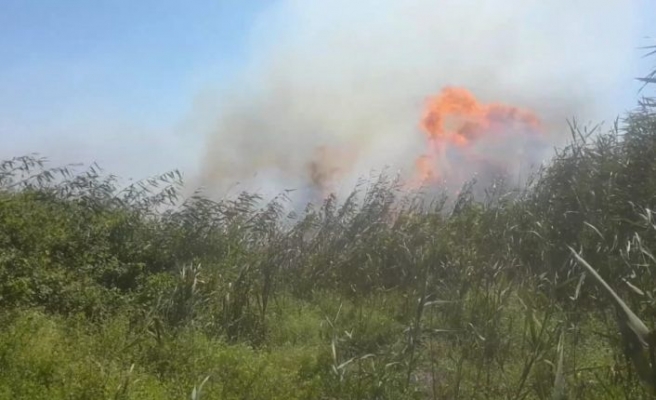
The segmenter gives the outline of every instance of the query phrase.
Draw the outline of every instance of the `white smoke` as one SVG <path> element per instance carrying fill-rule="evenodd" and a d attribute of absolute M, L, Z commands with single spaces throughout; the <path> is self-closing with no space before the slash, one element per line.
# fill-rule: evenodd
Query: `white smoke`
<path fill-rule="evenodd" d="M 619 94 L 635 52 L 634 31 L 638 3 L 627 0 L 556 0 L 548 1 L 526 0 L 356 0 L 281 0 L 270 6 L 261 16 L 251 34 L 250 62 L 219 102 L 215 123 L 209 133 L 198 184 L 221 193 L 236 182 L 265 192 L 306 186 L 309 180 L 308 167 L 319 146 L 346 148 L 356 155 L 337 162 L 347 173 L 341 182 L 349 190 L 356 178 L 386 165 L 406 172 L 425 149 L 425 138 L 418 127 L 425 98 L 439 92 L 446 85 L 464 86 L 484 102 L 503 102 L 534 110 L 547 123 L 552 144 L 559 144 L 567 134 L 566 120 L 574 116 L 586 122 L 608 117 L 613 110 L 613 97 Z M 518 149 L 495 145 L 493 159 L 512 159 Z M 531 149 L 536 163 L 544 154 Z"/>

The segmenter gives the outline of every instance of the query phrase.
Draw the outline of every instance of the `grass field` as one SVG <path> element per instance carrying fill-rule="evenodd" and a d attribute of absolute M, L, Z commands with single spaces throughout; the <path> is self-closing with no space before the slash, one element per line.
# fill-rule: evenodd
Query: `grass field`
<path fill-rule="evenodd" d="M 656 112 L 647 103 L 612 128 L 587 135 L 573 127 L 572 140 L 524 189 L 511 188 L 500 179 L 484 198 L 474 198 L 467 186 L 450 203 L 428 202 L 419 194 L 402 192 L 395 181 L 382 176 L 340 203 L 333 198 L 302 213 L 291 213 L 284 196 L 264 205 L 256 194 L 245 194 L 234 200 L 214 201 L 199 196 L 179 199 L 180 176 L 173 172 L 127 187 L 93 167 L 81 172 L 50 167 L 31 155 L 4 161 L 0 167 L 0 399 L 321 399 L 648 399 L 656 382 L 649 355 L 652 334 L 640 337 L 635 320 L 616 310 L 618 304 L 575 257 L 570 247 L 589 263 L 650 330 L 656 320 Z M 643 337 L 646 349 L 636 344 Z"/>

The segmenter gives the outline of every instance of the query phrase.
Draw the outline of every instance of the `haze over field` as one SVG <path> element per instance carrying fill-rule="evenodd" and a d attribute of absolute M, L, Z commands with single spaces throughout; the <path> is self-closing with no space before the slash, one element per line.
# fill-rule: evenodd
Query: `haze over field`
<path fill-rule="evenodd" d="M 0 133 L 10 141 L 2 150 L 3 159 L 35 150 L 59 162 L 95 161 L 121 176 L 139 177 L 176 168 L 183 169 L 190 187 L 202 186 L 220 195 L 240 181 L 240 188 L 273 193 L 285 188 L 309 189 L 315 194 L 350 189 L 357 178 L 387 166 L 401 173 L 411 184 L 444 182 L 456 186 L 473 174 L 506 170 L 519 179 L 567 137 L 566 119 L 575 117 L 585 123 L 612 119 L 634 104 L 636 93 L 630 82 L 640 71 L 638 46 L 645 45 L 648 2 L 607 1 L 547 2 L 511 0 L 486 2 L 462 1 L 280 1 L 238 7 L 226 4 L 182 7 L 166 2 L 154 9 L 153 23 L 143 25 L 148 9 L 118 3 L 101 16 L 73 2 L 48 12 L 31 10 L 29 5 L 12 5 L 6 17 L 5 37 L 17 39 L 3 46 L 4 59 L 12 58 L 1 81 Z M 460 90 L 469 106 L 446 105 L 444 136 L 426 129 L 425 118 L 443 90 Z M 535 125 L 517 124 L 516 114 L 495 114 L 492 110 L 520 110 L 535 117 Z M 47 30 L 70 20 L 71 26 L 48 37 Z M 36 45 L 30 55 L 19 49 L 26 39 Z M 39 23 L 36 33 L 27 33 L 28 26 Z M 130 27 L 121 34 L 109 35 L 124 26 Z M 77 13 L 87 17 L 87 23 L 74 18 Z M 60 46 L 47 50 L 49 40 Z M 144 28 L 134 28 L 140 19 Z"/>
<path fill-rule="evenodd" d="M 640 36 L 656 33 L 654 0 L 503 0 L 257 0 L 247 1 L 9 0 L 0 11 L 0 372 L 0 398 L 23 400 L 104 399 L 419 399 L 654 400 L 656 389 L 656 285 L 656 42 Z M 87 164 L 79 169 L 59 166 L 76 162 Z M 33 151 L 51 159 L 46 165 Z"/>

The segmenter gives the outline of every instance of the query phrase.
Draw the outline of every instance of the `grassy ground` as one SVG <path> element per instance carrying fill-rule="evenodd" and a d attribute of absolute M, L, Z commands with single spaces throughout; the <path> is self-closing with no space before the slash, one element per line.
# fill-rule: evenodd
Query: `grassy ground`
<path fill-rule="evenodd" d="M 290 215 L 284 196 L 264 205 L 255 194 L 244 194 L 237 199 L 214 202 L 199 196 L 178 200 L 179 177 L 175 172 L 127 187 L 93 168 L 77 174 L 67 169 L 50 169 L 32 156 L 16 158 L 0 164 L 0 399 L 23 399 L 351 399 L 649 399 L 653 367 L 636 359 L 635 322 L 615 312 L 616 301 L 584 271 L 569 247 L 578 251 L 651 329 L 656 311 L 654 277 L 656 242 L 656 114 L 646 105 L 613 129 L 588 136 L 573 128 L 573 140 L 527 187 L 517 191 L 500 180 L 485 198 L 474 198 L 468 186 L 451 203 L 427 203 L 419 193 L 403 193 L 384 176 L 342 203 L 331 199 L 299 215 Z"/>

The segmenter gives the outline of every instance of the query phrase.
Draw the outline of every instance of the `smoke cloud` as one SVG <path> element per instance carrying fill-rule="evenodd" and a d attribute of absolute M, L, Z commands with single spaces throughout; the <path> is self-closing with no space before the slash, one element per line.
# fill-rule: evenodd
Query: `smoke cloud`
<path fill-rule="evenodd" d="M 542 160 L 569 135 L 566 124 L 569 117 L 592 122 L 616 112 L 613 101 L 628 73 L 628 65 L 633 58 L 637 4 L 627 0 L 556 0 L 548 1 L 526 0 L 356 0 L 281 0 L 267 8 L 252 31 L 249 63 L 219 100 L 207 138 L 206 149 L 197 183 L 215 193 L 223 193 L 239 181 L 241 188 L 273 193 L 291 188 L 312 190 L 313 194 L 351 189 L 357 178 L 387 166 L 411 179 L 418 164 L 426 163 L 427 140 L 419 125 L 428 99 L 450 85 L 465 88 L 483 103 L 501 103 L 521 107 L 538 115 L 545 132 L 541 143 L 517 140 L 517 134 L 493 143 L 477 142 L 476 157 L 488 158 L 517 174 Z M 464 160 L 452 159 L 449 169 L 475 173 Z"/>

